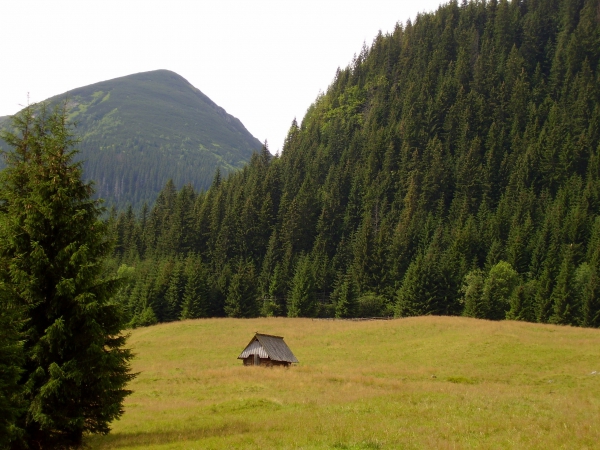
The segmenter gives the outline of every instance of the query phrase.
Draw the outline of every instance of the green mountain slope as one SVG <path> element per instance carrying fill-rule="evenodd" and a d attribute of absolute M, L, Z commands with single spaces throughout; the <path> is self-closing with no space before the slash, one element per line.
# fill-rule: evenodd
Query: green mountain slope
<path fill-rule="evenodd" d="M 118 258 L 136 267 L 137 279 L 125 301 L 134 321 L 150 317 L 149 306 L 160 321 L 214 314 L 245 316 L 264 314 L 357 316 L 362 315 L 464 315 L 497 320 L 502 318 L 600 327 L 600 22 L 597 0 L 524 0 L 516 2 L 495 1 L 450 2 L 387 35 L 378 35 L 370 48 L 365 47 L 350 67 L 339 71 L 327 92 L 316 100 L 299 126 L 293 123 L 279 159 L 257 154 L 248 166 L 202 194 L 165 188 L 148 220 L 131 221 L 125 214 L 118 220 Z M 201 280 L 188 268 L 204 266 Z"/>
<path fill-rule="evenodd" d="M 239 169 L 248 161 L 253 151 L 260 150 L 261 144 L 245 128 L 240 121 L 226 112 L 178 74 L 165 70 L 157 70 L 114 79 L 79 88 L 49 99 L 50 104 L 68 98 L 69 117 L 77 124 L 76 132 L 81 138 L 81 157 L 85 162 L 85 177 L 95 181 L 96 193 L 110 204 L 124 205 L 130 203 L 138 207 L 142 201 L 154 202 L 158 192 L 171 177 L 179 188 L 190 182 L 195 189 L 203 189 L 209 186 L 217 167 L 226 173 Z"/>

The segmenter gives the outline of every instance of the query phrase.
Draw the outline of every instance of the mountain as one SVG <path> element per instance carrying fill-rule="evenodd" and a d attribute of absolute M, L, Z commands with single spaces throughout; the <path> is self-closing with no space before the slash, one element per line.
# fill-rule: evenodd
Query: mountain
<path fill-rule="evenodd" d="M 51 98 L 46 101 L 55 104 L 68 98 L 69 118 L 76 123 L 75 133 L 82 139 L 78 147 L 81 151 L 80 158 L 85 161 L 85 177 L 95 182 L 96 195 L 120 207 L 130 204 L 138 206 L 143 202 L 154 202 L 157 194 L 170 178 L 180 187 L 189 182 L 195 189 L 202 190 L 209 186 L 218 167 L 225 174 L 239 169 L 249 160 L 252 152 L 260 150 L 262 144 L 249 133 L 238 119 L 230 115 L 182 77 L 171 71 L 157 70 L 122 77 L 85 86 Z"/>
<path fill-rule="evenodd" d="M 136 220 L 124 214 L 117 220 L 117 261 L 135 267 L 131 290 L 122 300 L 135 324 L 207 315 L 244 316 L 282 314 L 290 316 L 463 315 L 496 320 L 509 319 L 598 327 L 600 323 L 600 25 L 597 0 L 496 0 L 446 3 L 434 13 L 423 14 L 386 35 L 378 35 L 369 49 L 366 45 L 350 66 L 338 72 L 326 93 L 318 97 L 300 124 L 293 123 L 279 158 L 264 153 L 254 156 L 248 165 L 201 194 L 166 186 L 150 215 Z"/>

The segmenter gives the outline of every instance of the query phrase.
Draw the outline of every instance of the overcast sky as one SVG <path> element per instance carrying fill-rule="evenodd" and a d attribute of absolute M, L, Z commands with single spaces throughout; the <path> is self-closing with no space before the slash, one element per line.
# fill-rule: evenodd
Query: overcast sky
<path fill-rule="evenodd" d="M 2 57 L 0 72 L 0 116 L 14 114 L 26 104 L 28 92 L 33 103 L 81 86 L 134 73 L 158 69 L 167 69 L 177 72 L 228 112 L 240 119 L 252 134 L 262 141 L 268 140 L 271 153 L 279 150 L 294 116 L 300 121 L 320 90 L 325 91 L 332 80 L 338 67 L 346 67 L 365 41 L 369 46 L 380 29 L 384 34 L 393 30 L 396 23 L 414 19 L 419 12 L 436 10 L 441 0 L 211 0 L 117 0 L 0 0 Z"/>

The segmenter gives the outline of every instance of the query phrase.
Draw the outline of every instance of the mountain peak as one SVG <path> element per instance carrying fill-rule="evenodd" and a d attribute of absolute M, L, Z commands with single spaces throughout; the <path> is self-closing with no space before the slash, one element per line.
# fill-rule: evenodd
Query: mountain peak
<path fill-rule="evenodd" d="M 76 131 L 81 140 L 79 146 L 84 164 L 85 177 L 94 181 L 98 195 L 112 204 L 124 205 L 128 203 L 138 205 L 144 201 L 152 202 L 167 180 L 172 179 L 178 187 L 191 183 L 197 190 L 209 187 L 217 167 L 224 173 L 240 169 L 261 146 L 238 119 L 230 115 L 180 75 L 170 70 L 160 69 L 120 77 L 77 88 L 48 99 L 49 104 L 69 99 L 69 118 L 77 124 Z"/>

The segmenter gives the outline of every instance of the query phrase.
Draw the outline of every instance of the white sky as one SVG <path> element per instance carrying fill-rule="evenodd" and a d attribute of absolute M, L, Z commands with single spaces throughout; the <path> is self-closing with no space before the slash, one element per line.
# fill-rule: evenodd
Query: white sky
<path fill-rule="evenodd" d="M 332 80 L 338 67 L 346 67 L 365 41 L 369 47 L 378 31 L 392 32 L 397 21 L 413 20 L 419 12 L 435 10 L 442 0 L 211 0 L 100 0 L 0 0 L 0 39 L 3 64 L 0 68 L 0 116 L 14 114 L 26 104 L 28 92 L 33 103 L 81 86 L 134 73 L 158 69 L 167 69 L 177 72 L 228 112 L 241 120 L 249 131 L 261 141 L 267 139 L 272 154 L 279 150 L 294 116 L 300 121 L 320 90 L 325 91 Z"/>

